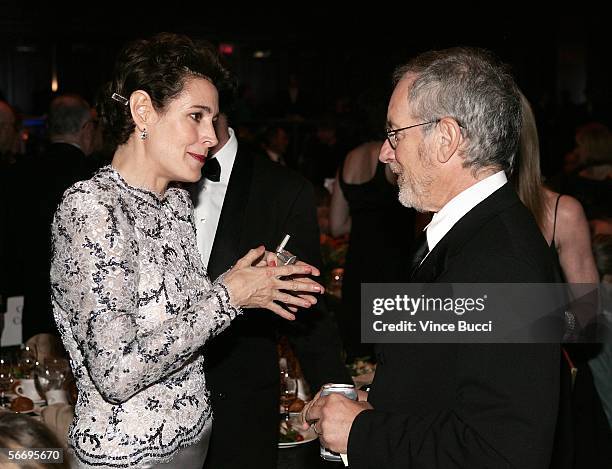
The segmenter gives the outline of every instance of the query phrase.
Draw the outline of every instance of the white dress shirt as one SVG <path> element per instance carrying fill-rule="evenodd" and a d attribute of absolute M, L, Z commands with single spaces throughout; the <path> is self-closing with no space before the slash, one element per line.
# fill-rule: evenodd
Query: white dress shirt
<path fill-rule="evenodd" d="M 438 212 L 434 214 L 432 219 L 426 228 L 426 233 L 429 251 L 433 250 L 437 244 L 451 229 L 455 224 L 477 205 L 507 183 L 507 178 L 504 171 L 500 171 L 475 184 L 457 195 L 452 199 Z"/>
<path fill-rule="evenodd" d="M 235 136 L 233 129 L 229 128 L 229 138 L 225 145 L 215 153 L 214 157 L 219 162 L 221 169 L 220 181 L 216 182 L 203 178 L 197 204 L 194 208 L 194 215 L 196 226 L 196 231 L 197 245 L 204 265 L 207 269 L 227 189 L 228 184 L 238 148 L 238 142 Z"/>

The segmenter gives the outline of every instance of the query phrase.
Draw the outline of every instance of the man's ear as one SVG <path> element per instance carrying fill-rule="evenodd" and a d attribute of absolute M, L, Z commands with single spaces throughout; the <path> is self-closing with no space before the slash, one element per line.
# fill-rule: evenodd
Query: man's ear
<path fill-rule="evenodd" d="M 447 163 L 457 152 L 457 150 L 463 139 L 460 128 L 456 120 L 450 117 L 444 117 L 438 123 L 438 142 L 437 160 L 441 163 Z"/>
<path fill-rule="evenodd" d="M 82 128 L 79 137 L 81 149 L 83 150 L 86 155 L 89 155 L 93 149 L 94 142 L 96 135 L 97 130 L 96 126 L 92 120 L 88 120 Z"/>
<path fill-rule="evenodd" d="M 142 90 L 136 90 L 131 94 L 129 102 L 131 114 L 138 131 L 141 131 L 157 121 L 158 115 L 154 107 L 151 99 L 148 93 Z"/>

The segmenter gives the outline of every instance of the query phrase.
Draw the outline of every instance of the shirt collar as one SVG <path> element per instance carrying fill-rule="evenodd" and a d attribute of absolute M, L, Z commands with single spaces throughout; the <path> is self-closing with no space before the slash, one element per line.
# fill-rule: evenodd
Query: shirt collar
<path fill-rule="evenodd" d="M 277 163 L 281 161 L 281 156 L 280 154 L 269 149 L 267 149 L 265 150 L 267 154 L 272 161 L 277 162 Z"/>
<path fill-rule="evenodd" d="M 52 143 L 54 144 L 58 143 L 59 144 L 65 144 L 70 145 L 78 149 L 82 152 L 83 151 L 81 147 L 77 143 L 73 142 L 70 142 L 62 140 L 53 140 Z"/>
<path fill-rule="evenodd" d="M 232 128 L 228 128 L 229 138 L 223 147 L 217 151 L 213 157 L 219 162 L 221 169 L 221 173 L 219 183 L 223 183 L 228 184 L 238 148 L 238 141 Z M 209 180 L 206 180 L 205 184 L 218 184 Z"/>
<path fill-rule="evenodd" d="M 500 171 L 480 181 L 457 195 L 452 199 L 438 212 L 434 214 L 432 219 L 426 228 L 426 233 L 429 250 L 431 251 L 459 220 L 477 205 L 488 197 L 497 190 L 507 183 L 507 178 L 504 171 Z"/>

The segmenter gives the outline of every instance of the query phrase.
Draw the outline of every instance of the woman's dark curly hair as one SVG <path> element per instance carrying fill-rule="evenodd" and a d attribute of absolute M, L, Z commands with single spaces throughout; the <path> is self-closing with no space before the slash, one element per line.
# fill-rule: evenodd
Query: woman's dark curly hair
<path fill-rule="evenodd" d="M 36 420 L 29 416 L 10 412 L 0 411 L 0 448 L 18 451 L 31 450 L 46 448 L 61 449 L 62 445 L 51 429 L 41 422 Z M 56 463 L 50 462 L 45 464 L 44 460 L 39 462 L 22 460 L 20 466 L 17 460 L 11 461 L 22 468 L 36 468 L 69 469 L 69 465 L 65 457 L 63 463 Z M 4 467 L 10 464 L 7 452 L 0 452 L 0 467 Z"/>
<path fill-rule="evenodd" d="M 106 139 L 113 148 L 125 143 L 133 132 L 135 125 L 132 118 L 129 105 L 125 105 L 111 98 L 114 92 L 128 100 L 135 90 L 142 90 L 148 93 L 156 110 L 163 111 L 167 104 L 181 93 L 187 78 L 198 76 L 206 77 L 217 87 L 227 79 L 228 72 L 221 64 L 217 53 L 213 46 L 204 42 L 196 43 L 186 36 L 172 33 L 160 33 L 148 39 L 135 41 L 128 44 L 118 55 L 112 80 L 103 87 L 97 101 L 97 106 Z"/>

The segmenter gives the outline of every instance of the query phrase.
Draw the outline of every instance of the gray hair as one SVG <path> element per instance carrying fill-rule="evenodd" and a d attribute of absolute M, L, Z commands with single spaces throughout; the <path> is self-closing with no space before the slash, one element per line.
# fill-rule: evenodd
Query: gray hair
<path fill-rule="evenodd" d="M 464 158 L 464 167 L 469 167 L 476 171 L 483 168 L 496 167 L 509 173 L 511 172 L 518 147 L 522 116 L 519 91 L 512 77 L 504 66 L 485 50 L 466 48 L 452 48 L 444 50 L 423 53 L 396 70 L 393 76 L 394 85 L 408 74 L 415 74 L 415 80 L 407 98 L 415 118 L 425 121 L 433 121 L 448 116 L 454 118 L 462 128 L 462 133 L 467 141 L 461 150 Z M 431 126 L 425 126 L 424 132 L 430 131 Z"/>
<path fill-rule="evenodd" d="M 92 118 L 91 108 L 85 99 L 77 95 L 62 95 L 53 99 L 50 106 L 48 117 L 48 129 L 50 135 L 59 135 L 74 134 L 78 133 L 86 122 Z"/>

